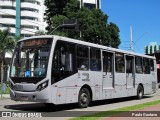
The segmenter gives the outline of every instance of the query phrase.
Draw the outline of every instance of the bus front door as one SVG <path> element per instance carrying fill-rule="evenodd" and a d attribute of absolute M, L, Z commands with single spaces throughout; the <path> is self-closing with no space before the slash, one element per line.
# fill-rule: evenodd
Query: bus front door
<path fill-rule="evenodd" d="M 132 56 L 126 56 L 126 80 L 127 88 L 130 88 L 134 87 L 135 74 L 133 73 L 135 73 L 134 70 L 135 72 L 134 67 L 134 57 Z"/>
<path fill-rule="evenodd" d="M 109 52 L 105 51 L 102 51 L 103 59 L 103 89 L 113 89 L 114 87 L 114 53 Z"/>

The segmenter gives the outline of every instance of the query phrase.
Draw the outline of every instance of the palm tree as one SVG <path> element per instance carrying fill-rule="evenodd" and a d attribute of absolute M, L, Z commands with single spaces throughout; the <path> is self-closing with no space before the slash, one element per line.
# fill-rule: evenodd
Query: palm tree
<path fill-rule="evenodd" d="M 9 36 L 9 28 L 5 30 L 0 30 L 0 60 L 1 72 L 4 73 L 6 72 L 8 68 L 6 64 L 5 57 L 5 53 L 6 51 L 10 51 L 11 52 L 15 44 L 15 41 L 13 37 Z M 6 80 L 6 78 L 7 76 L 3 74 L 3 76 L 1 76 L 1 79 Z"/>

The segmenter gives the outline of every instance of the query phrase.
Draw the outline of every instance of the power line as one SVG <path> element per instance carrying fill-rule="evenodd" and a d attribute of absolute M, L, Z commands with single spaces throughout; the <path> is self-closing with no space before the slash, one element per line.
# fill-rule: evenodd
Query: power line
<path fill-rule="evenodd" d="M 143 33 L 137 40 L 136 40 L 134 44 L 135 44 L 146 34 L 148 34 L 148 32 Z"/>
<path fill-rule="evenodd" d="M 133 43 L 138 50 L 141 51 L 139 47 L 134 43 L 136 42 L 133 42 Z"/>
<path fill-rule="evenodd" d="M 131 48 L 129 47 L 120 46 L 118 47 L 125 48 Z"/>
<path fill-rule="evenodd" d="M 121 41 L 124 42 L 131 42 L 129 41 Z"/>

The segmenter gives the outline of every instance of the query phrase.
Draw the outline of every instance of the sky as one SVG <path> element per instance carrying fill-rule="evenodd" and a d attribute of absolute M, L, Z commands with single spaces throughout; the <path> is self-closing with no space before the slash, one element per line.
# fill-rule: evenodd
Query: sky
<path fill-rule="evenodd" d="M 121 49 L 126 50 L 130 50 L 130 26 L 132 26 L 132 30 L 133 48 L 134 52 L 140 53 L 144 54 L 144 46 L 146 46 L 150 44 L 150 42 L 157 42 L 160 46 L 160 0 L 101 0 L 102 4 L 102 11 L 109 16 L 108 21 L 108 23 L 111 22 L 115 23 L 119 28 L 120 30 L 120 35 L 121 43 L 119 47 Z"/>

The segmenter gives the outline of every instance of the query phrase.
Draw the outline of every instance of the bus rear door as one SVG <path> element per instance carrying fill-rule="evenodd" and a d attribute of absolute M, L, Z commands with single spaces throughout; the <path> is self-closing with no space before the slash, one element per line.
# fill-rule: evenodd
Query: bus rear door
<path fill-rule="evenodd" d="M 135 57 L 126 55 L 126 82 L 127 88 L 131 88 L 134 87 L 134 82 L 135 84 L 134 80 L 135 82 L 135 66 L 134 68 L 135 64 L 134 66 L 135 61 L 134 63 L 134 58 Z"/>
<path fill-rule="evenodd" d="M 114 87 L 114 53 L 105 51 L 102 51 L 103 61 L 103 89 L 113 89 Z"/>

